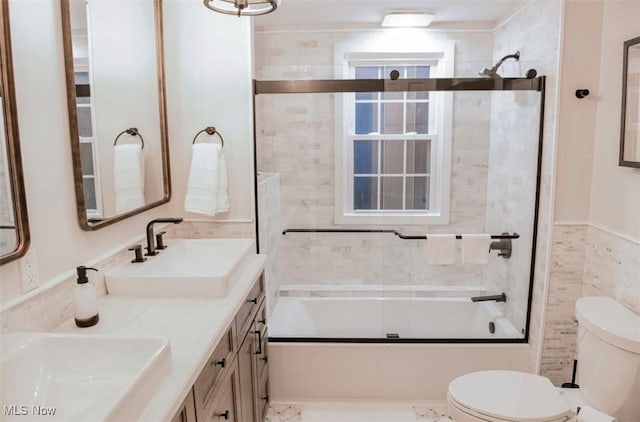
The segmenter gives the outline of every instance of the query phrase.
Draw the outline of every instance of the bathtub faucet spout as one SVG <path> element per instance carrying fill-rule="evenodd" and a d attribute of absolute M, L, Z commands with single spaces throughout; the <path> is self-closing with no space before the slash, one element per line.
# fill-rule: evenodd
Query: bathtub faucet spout
<path fill-rule="evenodd" d="M 471 301 L 474 302 L 491 301 L 502 302 L 506 302 L 507 300 L 506 294 L 504 292 L 498 295 L 479 296 L 471 297 Z"/>

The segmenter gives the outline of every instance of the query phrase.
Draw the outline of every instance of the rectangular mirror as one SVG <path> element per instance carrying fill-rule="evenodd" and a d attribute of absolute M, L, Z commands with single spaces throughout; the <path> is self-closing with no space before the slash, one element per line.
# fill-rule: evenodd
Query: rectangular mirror
<path fill-rule="evenodd" d="M 0 99 L 2 110 L 0 118 L 0 265 L 20 257 L 26 252 L 30 239 L 20 151 L 12 62 L 8 1 L 2 0 L 0 7 Z"/>
<path fill-rule="evenodd" d="M 164 79 L 162 15 L 162 0 L 62 0 L 62 15 L 70 132 L 72 147 L 77 208 L 80 225 L 84 230 L 95 230 L 170 201 L 170 181 Z"/>
<path fill-rule="evenodd" d="M 620 154 L 619 165 L 623 166 L 640 168 L 640 37 L 638 37 L 624 42 L 623 75 L 622 111 Z"/>

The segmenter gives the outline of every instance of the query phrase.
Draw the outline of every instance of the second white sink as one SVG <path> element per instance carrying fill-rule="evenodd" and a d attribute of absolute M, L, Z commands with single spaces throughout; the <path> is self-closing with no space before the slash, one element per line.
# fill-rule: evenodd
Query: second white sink
<path fill-rule="evenodd" d="M 237 273 L 246 259 L 254 253 L 254 239 L 171 239 L 167 241 L 168 248 L 161 251 L 159 255 L 150 258 L 144 263 L 130 263 L 113 269 L 105 274 L 107 289 L 110 295 L 149 297 L 225 297 L 231 289 Z"/>
<path fill-rule="evenodd" d="M 3 407 L 3 415 L 0 419 L 10 421 L 50 420 L 55 421 L 115 421 L 136 420 L 154 394 L 157 387 L 170 371 L 171 357 L 169 341 L 162 338 L 35 333 L 11 333 L 0 336 L 0 365 L 1 381 L 0 397 Z"/>

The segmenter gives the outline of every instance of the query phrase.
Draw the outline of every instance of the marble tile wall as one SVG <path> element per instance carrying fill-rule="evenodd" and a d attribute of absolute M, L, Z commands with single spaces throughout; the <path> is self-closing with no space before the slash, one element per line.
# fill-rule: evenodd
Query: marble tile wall
<path fill-rule="evenodd" d="M 265 277 L 268 313 L 271 314 L 279 296 L 281 283 L 280 272 L 280 256 L 281 252 L 280 243 L 282 236 L 282 228 L 280 222 L 280 178 L 278 174 L 263 174 L 259 176 L 258 187 L 258 213 L 259 235 L 259 247 L 260 253 L 268 255 L 265 271 Z"/>
<path fill-rule="evenodd" d="M 257 122 L 258 152 L 258 171 L 281 173 L 281 223 L 284 228 L 334 227 L 334 186 L 335 96 L 331 94 L 297 95 L 258 96 Z M 283 283 L 325 283 L 477 284 L 481 282 L 483 268 L 474 266 L 428 267 L 423 257 L 424 242 L 401 241 L 392 235 L 316 234 L 298 234 L 285 235 L 281 240 L 280 273 Z M 449 226 L 427 226 L 393 227 L 404 232 L 422 233 L 483 232 L 485 220 L 490 96 L 482 93 L 456 93 L 454 97 L 454 119 L 451 204 L 451 220 Z M 334 67 L 325 65 L 334 61 L 334 51 L 337 45 L 359 42 L 380 35 L 380 31 L 362 32 L 258 32 L 256 36 L 256 74 L 268 79 L 284 79 L 305 77 L 334 78 Z M 468 76 L 476 73 L 480 65 L 491 60 L 492 38 L 491 33 L 433 32 L 434 39 L 456 42 L 456 74 Z"/>
<path fill-rule="evenodd" d="M 520 51 L 521 57 L 519 64 L 505 67 L 502 73 L 505 77 L 515 73 L 522 75 L 530 68 L 535 68 L 539 75 L 546 75 L 546 98 L 544 116 L 543 148 L 535 271 L 529 337 L 532 371 L 537 367 L 544 300 L 544 291 L 548 271 L 547 258 L 549 249 L 552 212 L 551 203 L 553 163 L 556 140 L 555 119 L 557 108 L 556 96 L 559 67 L 558 63 L 562 7 L 562 2 L 534 1 L 505 24 L 495 30 L 493 52 L 495 62 L 504 55 Z M 520 160 L 507 160 L 518 150 L 529 151 L 537 140 L 537 113 L 530 113 L 537 107 L 531 93 L 495 94 L 492 103 L 492 144 L 497 141 L 495 153 L 490 158 L 505 159 L 504 167 L 498 168 L 490 163 L 490 169 L 496 170 L 496 175 L 489 173 L 489 209 L 487 213 L 487 225 L 514 229 L 531 223 L 533 208 L 528 205 L 535 178 L 531 178 L 531 167 Z M 485 280 L 493 282 L 496 289 L 507 292 L 510 299 L 506 305 L 506 316 L 519 328 L 525 328 L 529 283 L 528 272 L 523 269 L 529 265 L 528 256 L 532 250 L 528 247 L 501 267 L 489 267 L 493 273 Z M 527 129 L 501 124 L 513 118 Z M 525 236 L 519 242 L 530 245 L 530 239 Z M 500 151 L 499 143 L 508 143 L 509 147 Z M 521 234 L 531 233 L 524 229 Z M 518 201 L 524 202 L 515 207 Z"/>
<path fill-rule="evenodd" d="M 551 257 L 549 283 L 541 366 L 541 374 L 550 378 L 554 385 L 560 385 L 571 380 L 573 361 L 575 354 L 575 340 L 577 333 L 577 326 L 574 315 L 575 302 L 581 296 L 585 258 L 585 245 L 588 229 L 587 225 L 554 225 Z"/>
<path fill-rule="evenodd" d="M 586 240 L 585 263 L 583 275 L 583 296 L 599 296 L 603 295 L 612 297 L 636 313 L 640 315 L 640 241 L 624 238 L 597 227 L 590 226 Z"/>
<path fill-rule="evenodd" d="M 559 385 L 570 380 L 576 344 L 577 326 L 575 319 L 575 302 L 582 296 L 611 296 L 633 311 L 640 314 L 640 242 L 628 239 L 594 226 L 584 225 L 554 225 L 551 267 L 542 354 L 541 374 L 550 378 L 555 385 Z"/>
<path fill-rule="evenodd" d="M 253 238 L 255 234 L 254 222 L 242 223 L 231 223 L 203 221 L 185 221 L 179 224 L 169 226 L 165 229 L 167 232 L 167 238 L 189 238 L 193 239 L 204 238 Z"/>

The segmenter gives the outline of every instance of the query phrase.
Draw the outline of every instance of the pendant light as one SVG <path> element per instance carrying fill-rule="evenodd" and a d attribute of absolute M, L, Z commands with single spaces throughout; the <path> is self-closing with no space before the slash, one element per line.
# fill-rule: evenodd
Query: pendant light
<path fill-rule="evenodd" d="M 204 0 L 205 7 L 217 12 L 231 15 L 244 16 L 253 16 L 267 14 L 276 10 L 282 0 Z"/>

